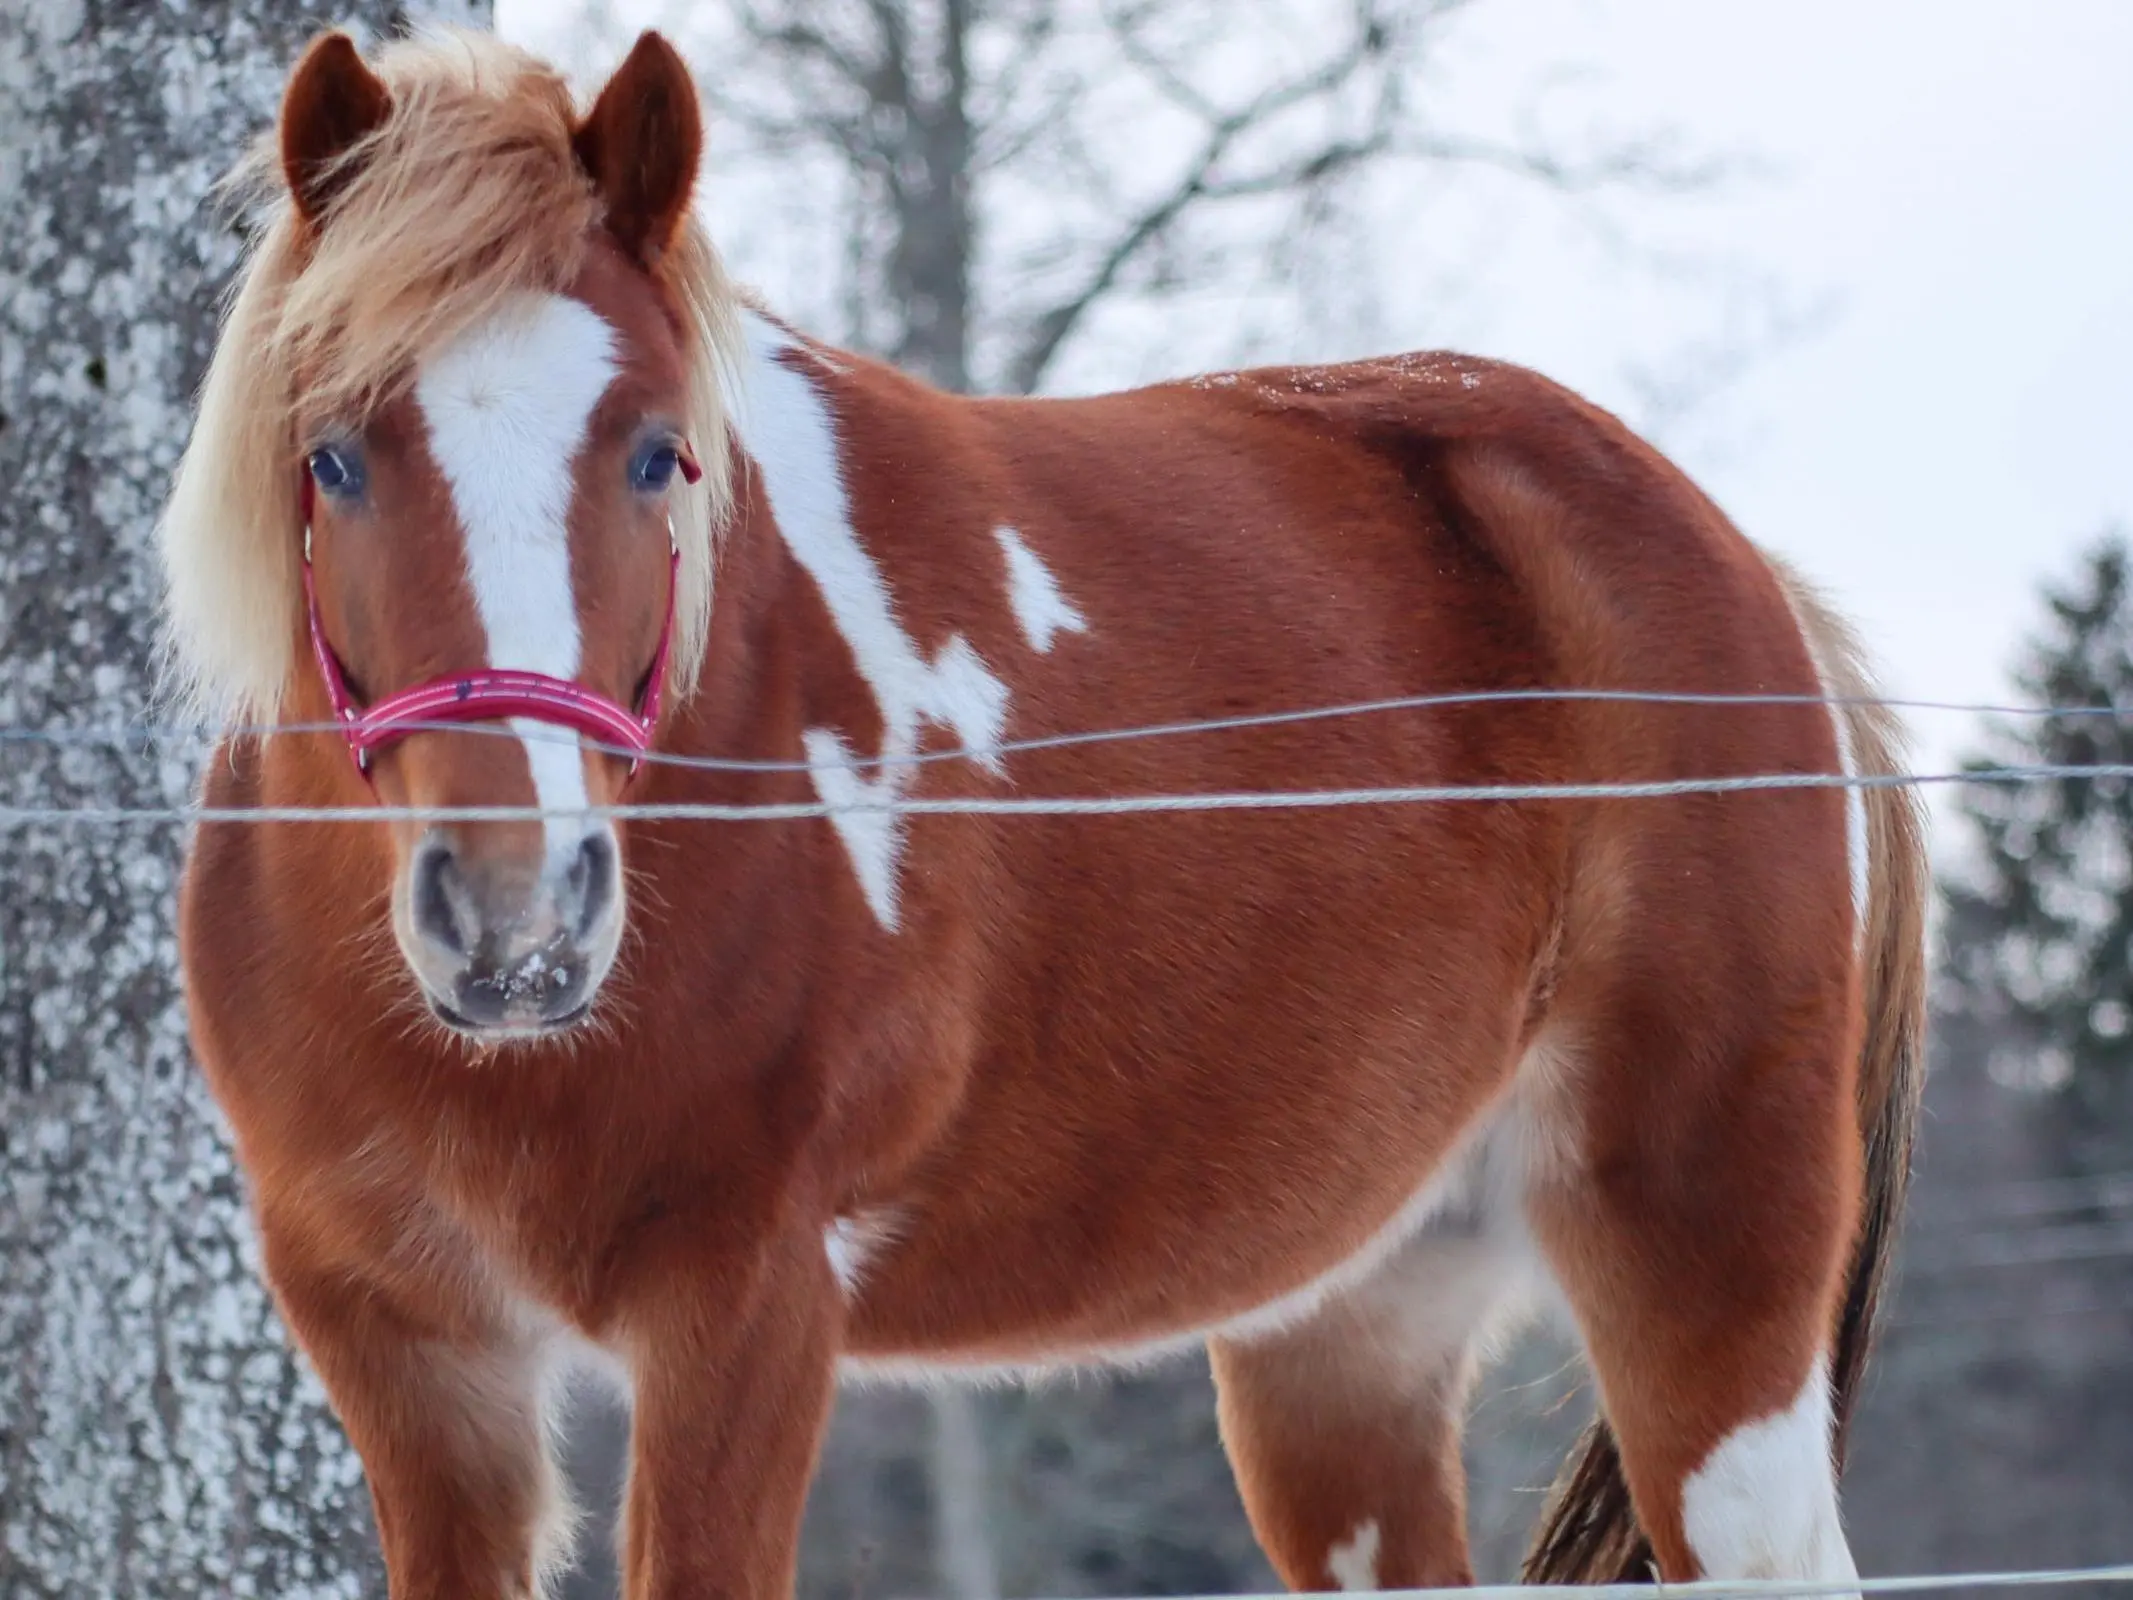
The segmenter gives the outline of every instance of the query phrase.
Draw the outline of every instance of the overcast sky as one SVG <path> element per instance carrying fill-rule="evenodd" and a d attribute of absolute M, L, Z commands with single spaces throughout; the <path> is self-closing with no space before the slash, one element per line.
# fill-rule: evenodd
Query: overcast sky
<path fill-rule="evenodd" d="M 2127 0 L 1781 0 L 1505 0 L 1477 15 L 1476 62 L 1510 60 L 1536 36 L 1599 66 L 1627 106 L 1649 106 L 1713 142 L 1749 144 L 1782 162 L 1784 175 L 1727 204 L 1683 213 L 1684 229 L 1837 295 L 1837 317 L 1814 338 L 1755 369 L 1715 404 L 1715 447 L 1684 440 L 1689 465 L 1741 525 L 1827 583 L 1864 628 L 1894 693 L 1968 701 L 2005 695 L 2005 667 L 2035 612 L 2034 588 L 2111 520 L 2133 518 L 2133 11 Z M 1622 400 L 1616 348 L 1544 309 L 1546 261 L 1526 261 L 1480 343 L 1587 387 L 1603 400 Z M 1965 736 L 1960 719 L 1917 718 L 1922 757 L 1938 765 Z"/>
<path fill-rule="evenodd" d="M 1617 127 L 1673 123 L 1701 148 L 1754 150 L 1774 169 L 1715 200 L 1638 205 L 1623 213 L 1648 241 L 1770 271 L 1800 300 L 1834 308 L 1814 333 L 1753 366 L 1663 439 L 1744 528 L 1822 581 L 1862 625 L 1895 694 L 1960 701 L 2005 697 L 2005 668 L 2035 612 L 2035 587 L 2108 523 L 2133 512 L 2133 0 L 1486 0 L 1458 27 L 1431 78 L 1446 113 L 1485 122 L 1532 105 L 1536 84 L 1567 65 L 1585 74 L 1561 105 Z M 1713 297 L 1645 282 L 1632 293 L 1598 254 L 1530 208 L 1503 213 L 1465 293 L 1443 303 L 1392 294 L 1374 336 L 1388 348 L 1448 340 L 1536 366 L 1635 417 L 1627 364 L 1664 358 L 1713 329 Z M 530 42 L 553 43 L 569 0 L 498 0 L 500 27 Z M 1921 765 L 1945 765 L 1969 737 L 1961 718 L 1917 717 Z M 729 235 L 748 220 L 712 215 L 713 232 Z"/>

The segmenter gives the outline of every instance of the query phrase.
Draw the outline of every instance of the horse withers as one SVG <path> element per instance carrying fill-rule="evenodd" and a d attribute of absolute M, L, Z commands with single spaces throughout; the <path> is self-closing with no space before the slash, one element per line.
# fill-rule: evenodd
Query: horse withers
<path fill-rule="evenodd" d="M 634 1408 L 624 1567 L 632 1599 L 787 1594 L 809 1476 L 840 1371 L 942 1379 L 1211 1346 L 1226 1444 L 1258 1536 L 1287 1582 L 1361 1589 L 1468 1581 L 1458 1443 L 1466 1392 L 1488 1340 L 1538 1301 L 1564 1305 L 1590 1353 L 1603 1409 L 1541 1530 L 1533 1576 L 1852 1580 L 1834 1473 L 1900 1201 L 1919 1073 L 1922 869 L 1918 815 L 1899 788 L 1602 796 L 1160 814 L 980 814 L 987 801 L 1397 786 L 1535 786 L 1897 771 L 1894 741 L 1842 626 L 1611 417 L 1521 369 L 1444 354 L 1228 375 L 1076 401 L 958 399 L 801 335 L 730 288 L 693 213 L 699 107 L 684 64 L 649 33 L 584 111 L 553 70 L 485 36 L 427 35 L 364 58 L 339 34 L 313 43 L 251 170 L 269 196 L 163 526 L 172 667 L 197 704 L 233 726 L 205 781 L 216 808 L 331 808 L 335 821 L 206 822 L 190 848 L 182 953 L 198 1055 L 235 1131 L 276 1298 L 364 1461 L 395 1595 L 525 1596 L 562 1552 L 570 1520 L 543 1430 L 562 1370 L 589 1358 L 626 1383 Z M 1040 743 L 1054 735 L 1368 701 L 1432 689 L 1483 695 L 1411 710 L 1147 739 Z M 1613 690 L 1766 697 L 1735 704 L 1607 700 Z M 673 806 L 777 808 L 733 821 L 655 813 Z"/>

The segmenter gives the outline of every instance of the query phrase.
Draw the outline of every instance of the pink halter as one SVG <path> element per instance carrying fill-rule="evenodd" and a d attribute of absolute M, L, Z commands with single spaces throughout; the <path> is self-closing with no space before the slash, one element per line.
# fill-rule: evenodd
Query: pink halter
<path fill-rule="evenodd" d="M 304 593 L 311 646 L 335 716 L 358 772 L 371 782 L 372 755 L 421 729 L 443 723 L 472 723 L 524 718 L 576 732 L 599 744 L 632 753 L 629 774 L 634 779 L 653 740 L 662 701 L 676 607 L 680 556 L 670 528 L 669 598 L 644 690 L 634 711 L 578 683 L 533 672 L 486 668 L 440 677 L 394 693 L 366 707 L 360 706 L 327 639 L 319 610 L 311 551 L 311 521 L 316 489 L 307 470 L 302 479 Z M 702 470 L 685 451 L 679 468 L 687 482 L 699 481 Z"/>

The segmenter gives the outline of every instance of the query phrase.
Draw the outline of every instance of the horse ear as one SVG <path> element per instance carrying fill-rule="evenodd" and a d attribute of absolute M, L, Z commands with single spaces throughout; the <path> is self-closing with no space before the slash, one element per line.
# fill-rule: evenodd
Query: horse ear
<path fill-rule="evenodd" d="M 283 99 L 280 120 L 281 157 L 285 177 L 300 214 L 316 225 L 353 173 L 347 158 L 350 151 L 382 125 L 393 105 L 386 85 L 366 65 L 346 33 L 329 32 L 314 40 L 294 70 Z"/>
<path fill-rule="evenodd" d="M 648 266 L 669 246 L 687 211 L 701 156 L 702 126 L 694 82 L 683 59 L 659 33 L 647 29 L 607 83 L 572 138 L 576 152 L 606 207 L 606 226 L 622 247 Z"/>

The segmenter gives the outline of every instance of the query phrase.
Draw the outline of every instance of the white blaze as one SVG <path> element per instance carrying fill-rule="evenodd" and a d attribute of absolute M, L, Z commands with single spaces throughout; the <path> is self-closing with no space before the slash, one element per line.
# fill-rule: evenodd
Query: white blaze
<path fill-rule="evenodd" d="M 595 408 L 617 372 L 616 336 L 608 323 L 584 303 L 557 294 L 528 295 L 456 340 L 422 365 L 414 388 L 435 457 L 449 487 L 465 536 L 468 579 L 488 644 L 488 666 L 573 680 L 579 669 L 580 630 L 571 572 L 568 519 L 574 484 L 573 466 Z M 576 742 L 541 724 L 519 719 L 512 724 L 525 748 L 539 804 L 546 810 L 582 809 L 588 802 L 583 758 Z M 583 834 L 581 820 L 553 817 L 544 824 L 552 868 Z"/>

